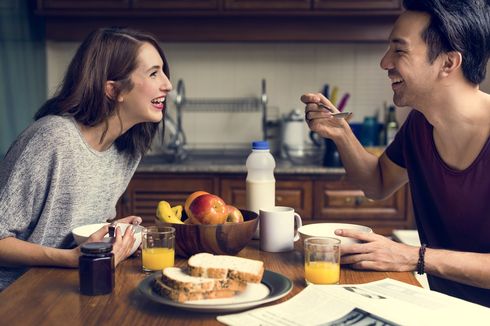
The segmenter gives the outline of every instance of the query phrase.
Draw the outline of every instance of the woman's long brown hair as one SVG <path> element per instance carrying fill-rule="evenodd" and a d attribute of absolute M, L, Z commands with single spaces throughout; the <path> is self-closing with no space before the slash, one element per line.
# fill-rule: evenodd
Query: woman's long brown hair
<path fill-rule="evenodd" d="M 111 28 L 103 28 L 93 32 L 82 42 L 69 66 L 62 83 L 54 97 L 45 102 L 35 115 L 33 119 L 37 120 L 47 115 L 54 115 L 73 116 L 76 121 L 86 126 L 93 126 L 106 122 L 106 132 L 108 118 L 116 114 L 116 99 L 121 92 L 131 90 L 133 86 L 130 76 L 137 66 L 137 58 L 140 47 L 144 42 L 152 44 L 159 53 L 164 63 L 164 73 L 169 78 L 169 68 L 163 51 L 154 37 L 150 35 L 129 29 Z M 127 152 L 134 156 L 143 155 L 147 151 L 158 128 L 158 123 L 147 122 L 135 125 L 115 140 L 117 150 Z M 112 98 L 106 97 L 105 86 L 107 81 L 115 81 L 115 93 Z"/>

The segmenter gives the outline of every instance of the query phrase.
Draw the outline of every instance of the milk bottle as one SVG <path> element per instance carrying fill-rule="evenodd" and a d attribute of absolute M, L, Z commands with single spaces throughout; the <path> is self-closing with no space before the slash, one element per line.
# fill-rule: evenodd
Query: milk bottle
<path fill-rule="evenodd" d="M 252 152 L 248 157 L 246 163 L 247 172 L 246 185 L 246 206 L 248 210 L 256 212 L 258 214 L 260 209 L 274 207 L 275 205 L 275 180 L 274 176 L 275 160 L 270 152 L 268 142 L 266 141 L 256 141 L 252 143 Z M 254 235 L 255 240 L 259 238 L 259 225 Z"/>

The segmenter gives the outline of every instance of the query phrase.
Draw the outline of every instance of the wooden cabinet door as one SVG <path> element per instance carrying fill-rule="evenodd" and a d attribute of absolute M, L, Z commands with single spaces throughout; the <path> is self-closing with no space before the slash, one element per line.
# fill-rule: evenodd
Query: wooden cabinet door
<path fill-rule="evenodd" d="M 403 187 L 392 196 L 382 201 L 373 201 L 366 198 L 362 192 L 347 182 L 338 178 L 342 176 L 331 176 L 327 179 L 318 180 L 319 176 L 278 175 L 276 179 L 276 205 L 292 207 L 299 213 L 306 224 L 316 222 L 337 222 L 367 225 L 380 234 L 390 235 L 393 229 L 415 228 L 410 195 L 408 186 Z M 183 173 L 179 174 L 150 172 L 140 172 L 135 174 L 118 205 L 118 218 L 130 215 L 142 216 L 145 224 L 154 224 L 155 213 L 158 202 L 165 199 L 172 205 L 184 204 L 185 200 L 190 193 L 201 190 L 220 195 L 226 202 L 239 208 L 246 208 L 246 191 L 245 174 L 220 174 L 216 175 Z"/>
<path fill-rule="evenodd" d="M 276 181 L 276 189 L 275 200 L 276 206 L 282 206 L 293 207 L 303 219 L 310 219 L 312 215 L 312 181 L 308 180 L 294 179 L 278 179 Z M 235 178 L 222 178 L 220 182 L 221 196 L 226 202 L 238 207 L 239 208 L 246 208 L 246 188 L 245 177 L 239 179 Z"/>
<path fill-rule="evenodd" d="M 166 9 L 173 10 L 171 9 L 184 10 L 217 10 L 219 7 L 219 0 L 133 0 L 132 7 L 136 8 L 157 9 Z"/>
<path fill-rule="evenodd" d="M 364 193 L 343 180 L 333 180 L 331 181 L 316 181 L 314 187 L 315 198 L 314 199 L 314 219 L 318 219 L 327 222 L 336 222 L 360 224 L 372 227 L 376 232 L 388 235 L 395 228 L 409 228 L 414 227 L 412 215 L 408 210 L 412 207 L 406 204 L 409 199 L 407 187 L 403 187 L 393 195 L 386 199 L 378 201 L 371 200 L 364 196 Z"/>
<path fill-rule="evenodd" d="M 115 9 L 113 8 L 121 9 L 125 9 L 129 8 L 129 0 L 38 0 L 38 7 L 44 9 L 107 9 Z"/>
<path fill-rule="evenodd" d="M 132 215 L 141 216 L 146 224 L 153 223 L 158 202 L 162 200 L 168 201 L 172 206 L 177 205 L 183 205 L 188 195 L 197 190 L 203 190 L 212 193 L 216 193 L 217 189 L 217 182 L 213 177 L 186 175 L 182 175 L 174 176 L 170 174 L 144 173 L 139 173 L 134 176 L 121 200 L 120 207 L 123 211 L 117 216 L 122 217 Z"/>
<path fill-rule="evenodd" d="M 313 6 L 315 10 L 316 9 L 347 10 L 401 10 L 401 0 L 314 0 Z"/>
<path fill-rule="evenodd" d="M 279 11 L 286 10 L 306 10 L 311 9 L 311 1 L 309 0 L 248 0 L 224 0 L 224 10 L 235 10 L 239 11 L 256 10 L 258 11 L 263 10 L 275 10 Z"/>

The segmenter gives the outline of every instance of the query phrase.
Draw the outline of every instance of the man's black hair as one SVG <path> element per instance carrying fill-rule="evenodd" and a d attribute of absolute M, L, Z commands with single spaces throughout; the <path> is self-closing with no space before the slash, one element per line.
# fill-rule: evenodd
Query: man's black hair
<path fill-rule="evenodd" d="M 403 0 L 403 4 L 406 10 L 424 12 L 430 15 L 430 22 L 426 30 L 422 32 L 422 37 L 428 46 L 428 58 L 431 63 L 442 53 L 446 53 L 452 51 L 459 51 L 462 55 L 462 68 L 463 74 L 467 80 L 474 84 L 479 84 L 485 79 L 487 62 L 489 58 L 490 36 L 490 7 L 486 0 Z"/>

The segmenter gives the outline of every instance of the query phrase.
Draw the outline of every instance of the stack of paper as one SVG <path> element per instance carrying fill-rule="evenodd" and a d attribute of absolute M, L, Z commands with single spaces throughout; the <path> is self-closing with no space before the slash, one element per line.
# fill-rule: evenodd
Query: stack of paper
<path fill-rule="evenodd" d="M 290 300 L 273 306 L 251 310 L 246 312 L 217 317 L 218 321 L 230 325 L 256 326 L 263 325 L 279 326 L 290 325 L 414 325 L 418 326 L 427 325 L 475 325 L 490 322 L 490 309 L 485 307 L 432 291 L 390 279 L 383 280 L 365 284 L 345 285 L 310 285 Z"/>

